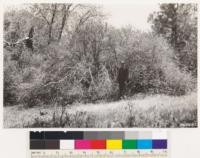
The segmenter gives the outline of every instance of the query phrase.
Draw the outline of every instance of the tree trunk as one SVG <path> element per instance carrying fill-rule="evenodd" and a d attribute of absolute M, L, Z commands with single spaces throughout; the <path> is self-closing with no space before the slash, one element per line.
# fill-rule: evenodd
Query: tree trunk
<path fill-rule="evenodd" d="M 52 8 L 53 7 L 51 20 L 49 25 L 49 29 L 48 33 L 49 37 L 48 44 L 50 44 L 52 39 L 52 29 L 55 17 L 57 9 L 57 5 L 56 4 L 52 4 Z"/>
<path fill-rule="evenodd" d="M 73 4 L 68 4 L 67 9 L 66 6 L 67 5 L 63 4 L 63 13 L 62 22 L 59 34 L 58 39 L 59 42 L 62 36 L 63 30 L 66 22 L 69 15 L 69 10 L 72 5 Z"/>

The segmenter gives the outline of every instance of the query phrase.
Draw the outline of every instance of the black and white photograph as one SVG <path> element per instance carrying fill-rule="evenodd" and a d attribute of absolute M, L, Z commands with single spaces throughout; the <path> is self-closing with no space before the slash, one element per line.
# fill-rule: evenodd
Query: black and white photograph
<path fill-rule="evenodd" d="M 165 3 L 131 4 L 65 3 L 20 3 L 4 5 L 3 24 L 3 120 L 4 128 L 194 128 L 198 127 L 197 114 L 197 55 L 198 5 L 194 3 Z"/>

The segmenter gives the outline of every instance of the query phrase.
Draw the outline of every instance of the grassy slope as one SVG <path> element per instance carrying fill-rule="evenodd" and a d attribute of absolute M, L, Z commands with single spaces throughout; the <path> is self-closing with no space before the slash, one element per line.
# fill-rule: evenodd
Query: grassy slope
<path fill-rule="evenodd" d="M 53 127 L 57 126 L 74 127 L 136 127 L 188 127 L 192 126 L 193 127 L 197 126 L 197 93 L 193 93 L 185 96 L 176 97 L 160 95 L 149 96 L 145 97 L 135 97 L 129 100 L 123 100 L 116 102 L 109 103 L 89 104 L 85 105 L 77 104 L 69 108 L 67 108 L 62 118 L 61 117 L 61 107 L 37 107 L 29 109 L 25 109 L 21 106 L 5 107 L 4 110 L 4 128 L 15 127 Z M 46 114 L 41 116 L 40 111 L 44 112 Z"/>

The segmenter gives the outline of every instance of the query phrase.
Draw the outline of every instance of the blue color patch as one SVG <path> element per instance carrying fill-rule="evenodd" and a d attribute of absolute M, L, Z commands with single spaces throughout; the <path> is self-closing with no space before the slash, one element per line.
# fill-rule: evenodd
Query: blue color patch
<path fill-rule="evenodd" d="M 137 140 L 137 149 L 152 149 L 152 140 L 140 139 L 142 140 Z"/>

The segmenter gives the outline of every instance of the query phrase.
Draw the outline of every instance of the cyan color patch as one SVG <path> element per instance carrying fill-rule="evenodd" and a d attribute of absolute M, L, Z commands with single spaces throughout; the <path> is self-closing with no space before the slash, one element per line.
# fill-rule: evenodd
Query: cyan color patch
<path fill-rule="evenodd" d="M 143 139 L 141 140 L 137 140 L 137 149 L 152 149 L 152 140 Z"/>

